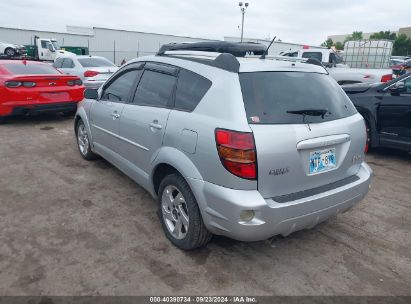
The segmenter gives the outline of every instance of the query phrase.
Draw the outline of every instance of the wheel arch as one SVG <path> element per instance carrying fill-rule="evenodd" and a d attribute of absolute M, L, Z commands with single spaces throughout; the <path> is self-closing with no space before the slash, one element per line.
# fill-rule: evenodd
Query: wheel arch
<path fill-rule="evenodd" d="M 175 148 L 169 147 L 163 147 L 158 153 L 153 162 L 150 179 L 153 190 L 153 194 L 157 195 L 158 189 L 162 179 L 167 175 L 173 173 L 180 174 L 190 185 L 190 179 L 198 179 L 202 180 L 202 176 L 193 163 L 189 157 L 181 151 Z"/>

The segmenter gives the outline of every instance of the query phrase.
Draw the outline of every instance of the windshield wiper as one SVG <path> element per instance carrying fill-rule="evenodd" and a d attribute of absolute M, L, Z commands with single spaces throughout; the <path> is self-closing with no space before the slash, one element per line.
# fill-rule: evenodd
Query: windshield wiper
<path fill-rule="evenodd" d="M 290 114 L 302 115 L 303 117 L 303 123 L 307 123 L 307 125 L 310 132 L 311 130 L 310 123 L 308 122 L 306 122 L 306 116 L 321 116 L 322 119 L 324 119 L 324 117 L 327 113 L 331 113 L 326 109 L 301 109 L 303 110 L 299 110 L 285 111 Z"/>

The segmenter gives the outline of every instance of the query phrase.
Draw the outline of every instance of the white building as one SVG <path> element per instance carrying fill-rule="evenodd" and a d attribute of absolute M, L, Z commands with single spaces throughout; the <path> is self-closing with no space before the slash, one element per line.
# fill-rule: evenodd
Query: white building
<path fill-rule="evenodd" d="M 21 29 L 0 27 L 0 40 L 16 44 L 28 45 L 33 44 L 34 36 L 38 36 L 42 38 L 55 38 L 61 46 L 65 46 L 88 47 L 90 55 L 97 55 L 105 57 L 119 65 L 123 59 L 129 60 L 136 57 L 153 54 L 157 52 L 162 44 L 173 42 L 189 42 L 212 41 L 208 39 L 180 36 L 124 30 L 111 29 L 98 27 L 91 28 L 74 26 L 67 26 L 67 32 L 40 31 L 28 29 Z M 300 49 L 304 45 L 289 43 L 275 42 L 270 50 L 269 54 L 277 54 L 281 51 L 293 49 Z M 271 41 L 252 38 L 248 38 L 243 41 L 250 41 L 262 43 L 268 45 Z M 225 37 L 225 41 L 239 41 L 239 38 L 233 37 Z"/>

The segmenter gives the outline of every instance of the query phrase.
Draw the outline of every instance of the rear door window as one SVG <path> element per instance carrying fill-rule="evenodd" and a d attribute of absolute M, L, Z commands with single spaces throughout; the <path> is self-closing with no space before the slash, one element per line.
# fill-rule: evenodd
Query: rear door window
<path fill-rule="evenodd" d="M 175 76 L 163 73 L 153 71 L 149 70 L 145 70 L 142 76 L 136 91 L 133 101 L 134 104 L 146 106 L 161 107 L 167 107 L 169 103 L 175 86 L 176 80 Z"/>
<path fill-rule="evenodd" d="M 73 60 L 69 58 L 65 58 L 62 64 L 62 68 L 74 68 L 74 64 Z"/>
<path fill-rule="evenodd" d="M 179 110 L 187 111 L 192 112 L 212 85 L 211 81 L 197 74 L 187 70 L 181 69 L 178 76 L 177 88 L 176 92 L 175 101 L 175 108 Z"/>
<path fill-rule="evenodd" d="M 131 70 L 122 74 L 112 81 L 104 90 L 101 99 L 109 101 L 114 102 L 124 103 L 128 101 L 129 96 L 137 78 L 141 72 L 141 70 Z"/>
<path fill-rule="evenodd" d="M 247 116 L 249 123 L 274 124 L 285 124 L 316 123 L 334 120 L 344 118 L 357 113 L 355 108 L 347 96 L 341 88 L 329 75 L 313 73 L 293 72 L 255 72 L 251 73 L 240 73 L 240 80 L 244 103 Z M 317 116 L 292 114 L 290 111 L 300 111 L 303 110 L 326 110 L 326 114 Z"/>
<path fill-rule="evenodd" d="M 61 68 L 64 60 L 64 58 L 60 58 L 62 57 L 58 58 L 57 58 L 53 64 L 54 67 L 57 68 Z"/>

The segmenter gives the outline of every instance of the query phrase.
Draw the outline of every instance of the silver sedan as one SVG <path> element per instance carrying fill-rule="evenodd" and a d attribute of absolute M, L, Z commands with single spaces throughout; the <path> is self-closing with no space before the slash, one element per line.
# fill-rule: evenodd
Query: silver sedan
<path fill-rule="evenodd" d="M 81 78 L 86 88 L 99 88 L 112 74 L 118 70 L 117 66 L 106 58 L 98 56 L 93 56 L 61 56 L 55 59 L 53 66 L 58 69 L 62 72 L 66 74 L 75 75 Z"/>

